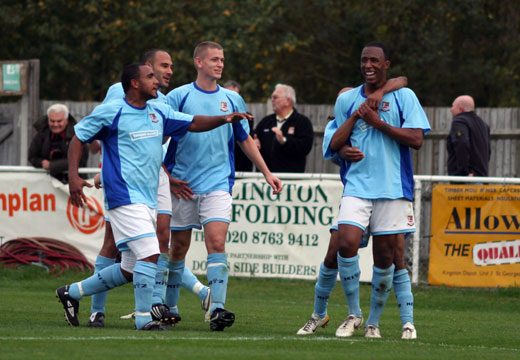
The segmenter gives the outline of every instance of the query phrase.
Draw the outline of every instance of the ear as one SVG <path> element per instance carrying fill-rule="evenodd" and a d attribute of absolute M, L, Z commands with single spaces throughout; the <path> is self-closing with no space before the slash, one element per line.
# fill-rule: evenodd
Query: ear
<path fill-rule="evenodd" d="M 385 60 L 385 69 L 388 69 L 390 66 L 390 60 Z"/>
<path fill-rule="evenodd" d="M 194 63 L 197 69 L 198 68 L 202 67 L 202 61 L 200 57 L 195 57 L 194 59 Z"/>
<path fill-rule="evenodd" d="M 131 79 L 131 87 L 136 89 L 139 88 L 139 80 L 137 79 Z"/>

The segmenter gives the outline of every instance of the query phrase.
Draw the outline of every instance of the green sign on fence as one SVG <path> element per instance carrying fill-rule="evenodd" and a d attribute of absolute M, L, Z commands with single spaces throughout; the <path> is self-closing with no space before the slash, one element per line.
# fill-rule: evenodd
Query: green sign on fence
<path fill-rule="evenodd" d="M 21 91 L 21 64 L 2 64 L 2 91 Z"/>

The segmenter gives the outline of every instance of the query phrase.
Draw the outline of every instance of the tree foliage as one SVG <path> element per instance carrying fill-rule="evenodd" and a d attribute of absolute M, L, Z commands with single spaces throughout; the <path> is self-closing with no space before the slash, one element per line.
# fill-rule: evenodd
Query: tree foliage
<path fill-rule="evenodd" d="M 195 74 L 191 59 L 194 46 L 202 40 L 215 40 L 225 47 L 226 67 L 223 80 L 234 79 L 241 82 L 246 101 L 264 101 L 271 92 L 275 84 L 280 82 L 294 85 L 300 103 L 332 103 L 340 87 L 362 83 L 359 68 L 359 56 L 363 45 L 370 41 L 381 41 L 389 47 L 392 64 L 390 76 L 405 75 L 424 105 L 447 106 L 459 94 L 473 95 L 479 106 L 520 106 L 520 49 L 519 43 L 520 2 L 513 0 L 374 0 L 370 1 L 348 0 L 196 0 L 189 1 L 157 0 L 87 0 L 81 3 L 62 0 L 4 0 L 0 5 L 0 28 L 2 35 L 1 60 L 37 58 L 41 59 L 41 96 L 48 99 L 101 100 L 110 84 L 117 81 L 123 64 L 138 61 L 141 53 L 152 47 L 164 48 L 173 54 L 175 67 L 172 87 L 194 80 Z"/>

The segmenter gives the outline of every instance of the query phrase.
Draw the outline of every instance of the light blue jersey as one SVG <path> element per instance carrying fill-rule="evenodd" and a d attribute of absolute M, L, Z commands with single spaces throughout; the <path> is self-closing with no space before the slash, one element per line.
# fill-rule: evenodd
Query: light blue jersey
<path fill-rule="evenodd" d="M 213 191 L 222 190 L 231 193 L 235 178 L 234 163 L 234 147 L 235 139 L 241 142 L 247 139 L 249 132 L 249 125 L 246 119 L 232 124 L 226 124 L 210 131 L 198 133 L 188 132 L 179 142 L 171 141 L 164 162 L 173 177 L 189 182 L 189 186 L 197 194 L 205 194 Z M 214 116 L 229 114 L 233 112 L 246 112 L 246 105 L 242 98 L 235 92 L 217 86 L 217 90 L 209 92 L 202 90 L 194 82 L 172 90 L 167 96 L 167 103 L 176 110 L 187 114 Z"/>
<path fill-rule="evenodd" d="M 121 81 L 110 86 L 108 90 L 104 100 L 103 100 L 102 104 L 105 104 L 112 101 L 117 99 L 121 99 L 125 98 L 125 95 L 123 87 Z M 166 97 L 162 92 L 158 91 L 157 92 L 157 97 L 153 99 L 151 99 L 147 102 L 153 102 L 157 101 L 162 103 L 166 103 Z"/>
<path fill-rule="evenodd" d="M 129 104 L 126 100 L 120 98 L 96 107 L 90 115 L 84 118 L 74 127 L 76 135 L 81 142 L 90 142 L 96 139 L 102 141 L 103 166 L 101 179 L 105 195 L 105 205 L 108 210 L 119 206 L 137 203 L 144 204 L 153 209 L 157 208 L 157 197 L 159 170 L 162 158 L 162 143 L 163 135 L 170 136 L 175 140 L 182 138 L 187 132 L 194 116 L 175 112 L 170 106 L 156 102 L 148 102 L 144 108 L 137 108 Z"/>
<path fill-rule="evenodd" d="M 413 199 L 414 184 L 410 148 L 397 142 L 360 119 L 354 125 L 349 141 L 349 145 L 360 149 L 366 157 L 358 162 L 349 162 L 341 160 L 340 174 L 344 185 L 343 196 L 351 196 L 368 199 L 392 199 L 405 198 L 409 200 Z M 394 127 L 422 129 L 425 135 L 430 129 L 429 122 L 414 92 L 406 87 L 396 91 L 384 95 L 379 108 L 379 116 L 385 122 Z M 334 111 L 336 118 L 328 124 L 324 135 L 323 152 L 325 159 L 331 158 L 334 154 L 330 148 L 330 142 L 335 132 L 359 107 L 366 99 L 364 92 L 364 84 L 354 89 L 340 95 L 337 100 Z"/>

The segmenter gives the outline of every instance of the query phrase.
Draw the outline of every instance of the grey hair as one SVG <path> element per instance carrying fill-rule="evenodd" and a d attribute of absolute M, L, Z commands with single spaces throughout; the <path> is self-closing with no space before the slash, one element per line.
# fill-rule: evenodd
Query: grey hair
<path fill-rule="evenodd" d="M 67 106 L 63 104 L 52 104 L 47 110 L 47 117 L 49 117 L 51 112 L 56 113 L 64 113 L 65 115 L 65 119 L 68 119 L 69 115 L 69 110 Z"/>
<path fill-rule="evenodd" d="M 283 92 L 286 97 L 291 99 L 293 107 L 294 106 L 296 105 L 296 96 L 295 91 L 293 87 L 289 85 L 279 83 L 275 86 L 275 90 L 279 88 L 281 88 Z"/>

